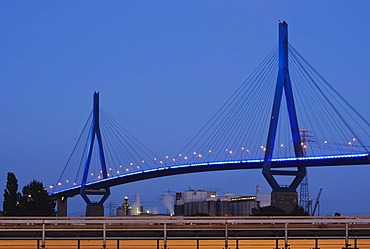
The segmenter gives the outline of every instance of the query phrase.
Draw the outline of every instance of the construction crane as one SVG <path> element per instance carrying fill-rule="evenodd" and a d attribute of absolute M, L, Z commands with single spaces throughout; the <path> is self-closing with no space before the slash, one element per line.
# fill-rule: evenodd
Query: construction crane
<path fill-rule="evenodd" d="M 323 188 L 320 188 L 318 195 L 316 199 L 314 207 L 311 213 L 311 216 L 314 216 L 316 211 L 316 209 L 317 209 L 319 205 L 319 201 Z M 318 208 L 318 215 L 319 217 L 320 213 L 319 209 Z"/>

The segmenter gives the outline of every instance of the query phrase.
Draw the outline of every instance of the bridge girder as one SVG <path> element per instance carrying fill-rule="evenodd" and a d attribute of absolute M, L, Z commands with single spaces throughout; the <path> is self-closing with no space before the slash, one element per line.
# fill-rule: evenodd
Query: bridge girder
<path fill-rule="evenodd" d="M 219 162 L 213 163 L 204 163 L 204 165 L 199 164 L 189 165 L 185 167 L 179 167 L 182 165 L 178 165 L 173 167 L 163 167 L 157 170 L 144 173 L 139 173 L 126 176 L 117 177 L 104 179 L 93 183 L 87 183 L 89 189 L 101 189 L 105 187 L 111 187 L 123 184 L 161 177 L 183 174 L 206 172 L 229 170 L 262 169 L 264 162 L 261 160 L 252 161 L 247 162 L 237 161 L 226 162 L 221 164 Z M 271 170 L 279 169 L 290 168 L 292 164 L 297 165 L 303 165 L 306 167 L 328 167 L 335 166 L 370 165 L 370 154 L 364 154 L 357 156 L 349 155 L 328 158 L 324 159 L 320 158 L 316 159 L 306 158 L 298 158 L 286 160 L 274 161 L 271 162 Z M 81 186 L 75 186 L 75 187 L 50 194 L 53 199 L 64 197 L 71 197 L 80 194 Z"/>

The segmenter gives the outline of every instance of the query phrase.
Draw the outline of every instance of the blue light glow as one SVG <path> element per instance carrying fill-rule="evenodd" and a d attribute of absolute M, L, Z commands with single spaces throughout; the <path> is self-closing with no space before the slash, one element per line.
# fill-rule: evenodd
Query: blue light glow
<path fill-rule="evenodd" d="M 237 165 L 238 164 L 258 163 L 262 163 L 265 161 L 262 159 L 251 159 L 249 160 L 240 160 L 220 161 L 199 163 L 189 164 L 181 164 L 177 165 L 169 166 L 138 171 L 107 178 L 92 182 L 87 183 L 86 186 L 95 185 L 93 184 L 109 181 L 109 180 L 121 178 L 139 174 L 143 174 L 158 171 L 162 171 L 174 169 L 193 167 L 212 166 L 218 165 L 233 164 Z M 296 161 L 319 160 L 329 160 L 334 159 L 353 158 L 370 157 L 370 153 L 363 153 L 361 154 L 349 154 L 337 155 L 315 156 L 299 157 L 279 158 L 275 158 L 270 161 L 274 162 L 287 162 Z M 81 185 L 77 185 L 70 188 L 66 188 L 66 189 L 53 192 L 53 194 L 63 193 L 68 191 L 77 189 L 81 187 Z"/>

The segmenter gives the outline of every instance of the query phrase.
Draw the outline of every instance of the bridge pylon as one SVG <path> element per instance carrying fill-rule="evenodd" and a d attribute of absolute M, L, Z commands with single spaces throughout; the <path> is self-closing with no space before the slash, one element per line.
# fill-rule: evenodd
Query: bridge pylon
<path fill-rule="evenodd" d="M 95 138 L 96 136 L 98 146 L 99 158 L 103 179 L 108 178 L 104 152 L 99 122 L 99 93 L 94 91 L 93 100 L 93 115 L 91 128 L 89 138 L 89 140 L 86 158 L 84 169 L 83 176 L 81 184 L 80 194 L 86 203 L 87 204 L 86 211 L 86 216 L 104 216 L 104 203 L 110 194 L 110 190 L 109 187 L 106 187 L 98 189 L 89 188 L 87 184 L 87 180 L 88 176 Z M 100 200 L 96 201 L 91 201 L 89 197 L 92 195 L 97 196 L 101 196 Z"/>
<path fill-rule="evenodd" d="M 304 165 L 297 165 L 291 167 L 297 167 L 297 170 L 279 170 L 271 169 L 271 165 L 275 143 L 281 103 L 284 89 L 287 106 L 293 144 L 295 156 L 299 158 L 303 156 L 300 133 L 294 101 L 289 71 L 288 60 L 288 24 L 284 21 L 279 23 L 279 68 L 270 122 L 265 154 L 262 173 L 272 189 L 271 204 L 282 209 L 287 212 L 291 211 L 298 205 L 298 196 L 296 190 L 306 174 L 306 169 Z M 276 179 L 275 176 L 290 176 L 294 178 L 289 186 L 281 186 Z"/>

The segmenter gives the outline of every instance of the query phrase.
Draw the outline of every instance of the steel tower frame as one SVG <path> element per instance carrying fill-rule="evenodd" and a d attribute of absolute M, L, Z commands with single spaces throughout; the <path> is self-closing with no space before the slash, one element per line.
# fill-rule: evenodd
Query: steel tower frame
<path fill-rule="evenodd" d="M 271 117 L 267 141 L 262 173 L 274 192 L 292 192 L 296 190 L 306 174 L 306 167 L 302 165 L 291 166 L 293 167 L 297 167 L 297 170 L 271 170 L 271 164 L 275 143 L 278 122 L 282 97 L 283 93 L 283 88 L 285 94 L 293 142 L 295 155 L 297 157 L 302 157 L 303 153 L 300 134 L 294 100 L 289 71 L 288 60 L 288 25 L 285 21 L 281 22 L 279 20 L 279 68 Z M 289 186 L 280 186 L 274 176 L 293 176 L 294 178 Z"/>
<path fill-rule="evenodd" d="M 107 178 L 107 171 L 106 164 L 103 147 L 102 139 L 100 130 L 99 119 L 99 93 L 94 91 L 93 100 L 93 115 L 92 124 L 89 137 L 89 146 L 88 146 L 86 158 L 80 193 L 82 197 L 88 205 L 97 204 L 102 205 L 108 197 L 110 195 L 110 191 L 109 187 L 105 187 L 100 189 L 90 189 L 86 186 L 93 149 L 95 139 L 95 135 L 98 143 L 99 157 L 103 179 Z M 87 195 L 100 195 L 102 196 L 98 203 L 93 203 Z"/>
<path fill-rule="evenodd" d="M 309 197 L 309 186 L 308 175 L 308 171 L 306 171 L 306 174 L 302 181 L 300 185 L 300 189 L 299 206 L 300 206 L 306 210 L 304 211 L 310 212 L 310 205 L 311 201 Z M 310 143 L 314 142 L 312 139 L 313 135 L 308 135 L 308 133 L 310 133 L 307 129 L 303 128 L 301 130 L 301 140 L 303 156 L 307 156 L 307 144 Z"/>

